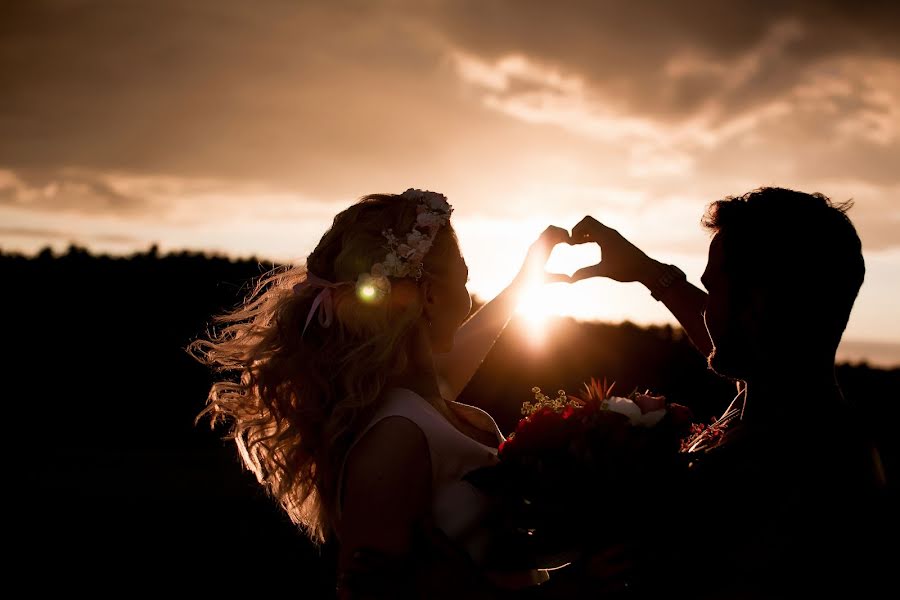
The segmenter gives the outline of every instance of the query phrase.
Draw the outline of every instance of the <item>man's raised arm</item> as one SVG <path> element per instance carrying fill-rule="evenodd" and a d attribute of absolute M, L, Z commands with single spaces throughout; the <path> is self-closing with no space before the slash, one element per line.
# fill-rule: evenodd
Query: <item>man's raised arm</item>
<path fill-rule="evenodd" d="M 712 344 L 705 326 L 703 314 L 705 309 L 707 294 L 687 281 L 684 273 L 672 265 L 662 263 L 651 258 L 616 231 L 604 225 L 588 215 L 572 231 L 572 243 L 596 243 L 601 247 L 602 259 L 598 264 L 580 269 L 571 276 L 572 282 L 592 277 L 605 277 L 621 282 L 639 282 L 646 286 L 656 300 L 662 301 L 681 325 L 696 348 L 706 357 L 711 351 Z"/>

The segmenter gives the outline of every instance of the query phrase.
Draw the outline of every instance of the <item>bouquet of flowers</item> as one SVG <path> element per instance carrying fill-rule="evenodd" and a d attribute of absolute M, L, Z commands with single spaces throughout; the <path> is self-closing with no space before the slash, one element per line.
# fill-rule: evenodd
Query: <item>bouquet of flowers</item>
<path fill-rule="evenodd" d="M 581 553 L 619 543 L 645 525 L 652 507 L 661 505 L 660 496 L 681 460 L 679 452 L 683 438 L 691 433 L 691 414 L 688 408 L 666 401 L 666 397 L 634 392 L 626 396 L 613 396 L 612 386 L 593 378 L 576 397 L 560 389 L 555 397 L 546 396 L 539 388 L 532 388 L 536 401 L 522 404 L 523 418 L 499 449 L 499 464 L 471 472 L 466 479 L 498 500 L 497 525 L 506 538 L 494 562 L 495 568 L 514 568 L 528 562 L 531 567 L 550 568 L 565 564 Z"/>

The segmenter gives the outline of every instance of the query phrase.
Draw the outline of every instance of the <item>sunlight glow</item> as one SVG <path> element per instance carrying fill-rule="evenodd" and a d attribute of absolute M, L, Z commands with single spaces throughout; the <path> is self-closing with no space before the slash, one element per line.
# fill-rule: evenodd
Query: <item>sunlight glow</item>
<path fill-rule="evenodd" d="M 546 334 L 547 322 L 550 317 L 571 314 L 573 308 L 578 312 L 589 313 L 593 300 L 583 295 L 572 295 L 569 283 L 558 283 L 544 284 L 538 276 L 532 285 L 528 286 L 523 293 L 516 312 L 526 318 L 531 339 L 536 343 L 542 342 Z M 600 256 L 599 247 L 594 243 L 574 246 L 560 245 L 556 247 L 547 261 L 546 272 L 571 275 L 580 268 L 598 263 Z"/>
<path fill-rule="evenodd" d="M 517 308 L 517 313 L 525 317 L 531 341 L 537 344 L 543 342 L 547 329 L 547 323 L 549 318 L 557 315 L 558 302 L 555 297 L 565 293 L 565 288 L 569 285 L 562 283 L 543 285 L 537 282 L 524 290 Z"/>

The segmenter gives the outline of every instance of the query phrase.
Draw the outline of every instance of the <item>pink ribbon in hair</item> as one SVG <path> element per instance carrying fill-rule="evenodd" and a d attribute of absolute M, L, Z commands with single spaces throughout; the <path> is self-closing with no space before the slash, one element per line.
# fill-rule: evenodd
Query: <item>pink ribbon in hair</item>
<path fill-rule="evenodd" d="M 314 315 L 318 312 L 318 319 L 321 326 L 326 328 L 331 325 L 333 318 L 333 297 L 332 290 L 343 285 L 351 285 L 351 282 L 345 282 L 333 283 L 318 277 L 308 272 L 305 280 L 293 286 L 293 294 L 301 294 L 306 289 L 311 289 L 322 288 L 315 298 L 309 311 L 301 337 L 304 335 Z"/>

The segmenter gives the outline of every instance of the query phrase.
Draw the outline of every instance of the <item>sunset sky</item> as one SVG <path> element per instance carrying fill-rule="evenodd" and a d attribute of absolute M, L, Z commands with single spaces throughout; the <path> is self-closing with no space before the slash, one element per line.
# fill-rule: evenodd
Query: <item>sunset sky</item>
<path fill-rule="evenodd" d="M 0 1 L 0 249 L 32 253 L 48 245 L 60 251 L 73 242 L 97 252 L 129 253 L 157 243 L 161 251 L 192 249 L 300 263 L 318 241 L 335 214 L 364 194 L 419 188 L 444 192 L 455 208 L 454 221 L 471 270 L 470 291 L 489 299 L 510 281 L 531 242 L 550 223 L 570 229 L 587 213 L 617 229 L 658 260 L 679 264 L 697 286 L 710 240 L 698 222 L 709 201 L 772 184 L 856 202 L 850 213 L 863 241 L 868 274 L 845 336 L 844 357 L 900 362 L 900 2 L 807 2 L 450 0 L 324 1 L 256 0 Z M 553 285 L 532 298 L 532 305 L 583 318 L 658 323 L 671 319 L 641 286 L 589 280 L 572 286 Z M 583 247 L 553 258 L 553 267 L 568 271 L 598 259 L 598 249 Z"/>

